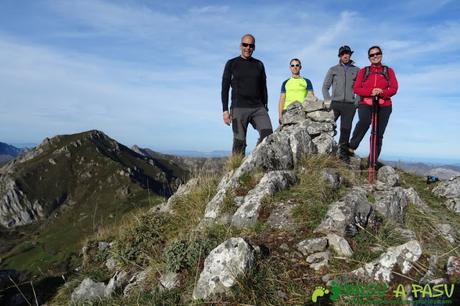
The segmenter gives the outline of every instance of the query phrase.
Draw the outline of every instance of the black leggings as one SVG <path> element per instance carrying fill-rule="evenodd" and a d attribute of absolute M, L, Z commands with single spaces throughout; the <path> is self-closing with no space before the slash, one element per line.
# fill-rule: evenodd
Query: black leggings
<path fill-rule="evenodd" d="M 354 103 L 344 102 L 332 101 L 331 107 L 333 111 L 334 115 L 334 120 L 337 121 L 339 117 L 341 118 L 340 131 L 339 145 L 348 145 L 352 127 L 352 122 L 356 111 L 356 107 Z"/>
<path fill-rule="evenodd" d="M 371 123 L 371 113 L 372 107 L 364 104 L 360 104 L 358 110 L 359 120 L 354 129 L 352 137 L 350 141 L 350 148 L 357 149 L 360 143 L 367 132 Z M 383 139 L 383 135 L 385 131 L 387 125 L 392 111 L 392 105 L 387 107 L 380 107 L 378 114 L 378 128 L 377 151 L 377 158 L 379 157 L 381 150 Z"/>

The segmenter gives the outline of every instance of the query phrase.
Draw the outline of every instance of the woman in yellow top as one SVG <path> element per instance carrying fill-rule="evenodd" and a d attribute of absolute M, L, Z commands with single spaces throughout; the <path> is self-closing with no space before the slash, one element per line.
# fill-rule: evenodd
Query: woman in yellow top
<path fill-rule="evenodd" d="M 303 103 L 306 96 L 314 96 L 313 87 L 311 81 L 305 78 L 300 76 L 300 71 L 302 67 L 299 59 L 295 58 L 290 61 L 290 68 L 292 75 L 290 78 L 283 82 L 281 88 L 281 92 L 279 102 L 279 124 L 281 124 L 284 111 L 288 108 L 289 105 L 296 101 Z"/>

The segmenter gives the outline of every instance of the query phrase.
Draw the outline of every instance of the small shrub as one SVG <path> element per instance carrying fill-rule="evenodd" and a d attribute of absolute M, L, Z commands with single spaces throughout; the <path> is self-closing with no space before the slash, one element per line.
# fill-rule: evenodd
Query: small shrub
<path fill-rule="evenodd" d="M 170 216 L 163 214 L 155 214 L 141 216 L 137 225 L 122 232 L 120 237 L 116 244 L 115 251 L 115 255 L 123 262 L 132 262 L 143 266 L 147 264 L 152 256 L 154 256 L 158 254 L 168 238 L 168 233 L 173 230 L 175 224 Z"/>
<path fill-rule="evenodd" d="M 197 265 L 198 261 L 210 252 L 214 248 L 218 245 L 218 241 L 210 237 L 205 238 L 207 239 L 193 240 L 189 241 L 185 240 L 177 240 L 171 243 L 166 249 L 163 256 L 165 260 L 167 268 L 170 271 L 177 272 L 185 270 L 189 270 Z"/>

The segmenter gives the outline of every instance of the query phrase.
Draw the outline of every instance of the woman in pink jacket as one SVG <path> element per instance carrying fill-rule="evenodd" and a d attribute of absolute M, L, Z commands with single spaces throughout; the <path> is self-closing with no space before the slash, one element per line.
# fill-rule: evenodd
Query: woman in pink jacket
<path fill-rule="evenodd" d="M 382 49 L 378 46 L 372 46 L 368 51 L 368 57 L 372 65 L 359 70 L 354 86 L 354 92 L 361 97 L 358 108 L 358 112 L 359 120 L 354 129 L 352 137 L 349 144 L 349 150 L 351 154 L 356 150 L 368 130 L 371 123 L 371 118 L 372 102 L 374 97 L 378 95 L 379 101 L 378 126 L 377 153 L 376 158 L 380 155 L 384 131 L 387 125 L 392 109 L 392 104 L 391 97 L 397 93 L 398 87 L 398 83 L 394 71 L 389 67 L 382 65 Z"/>

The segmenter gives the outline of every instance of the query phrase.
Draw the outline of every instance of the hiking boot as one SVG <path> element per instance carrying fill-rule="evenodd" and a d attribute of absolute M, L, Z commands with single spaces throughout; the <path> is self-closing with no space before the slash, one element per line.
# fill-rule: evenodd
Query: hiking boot
<path fill-rule="evenodd" d="M 356 155 L 354 153 L 355 150 L 351 148 L 350 148 L 347 144 L 345 148 L 348 155 L 348 156 L 352 156 Z"/>
<path fill-rule="evenodd" d="M 349 145 L 350 144 L 343 143 L 345 144 L 340 144 L 339 147 L 340 149 L 338 150 L 343 150 L 343 154 L 346 154 L 348 156 L 354 156 L 354 149 L 350 148 Z"/>
<path fill-rule="evenodd" d="M 339 148 L 339 159 L 348 164 L 350 163 L 350 157 L 346 149 L 342 148 Z"/>

